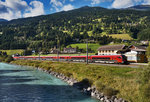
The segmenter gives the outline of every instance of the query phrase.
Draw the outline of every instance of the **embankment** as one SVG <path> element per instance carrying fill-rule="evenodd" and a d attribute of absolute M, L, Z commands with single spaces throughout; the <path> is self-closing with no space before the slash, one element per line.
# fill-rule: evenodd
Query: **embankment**
<path fill-rule="evenodd" d="M 139 85 L 137 81 L 138 74 L 138 72 L 139 74 L 141 69 L 128 68 L 126 67 L 124 68 L 107 66 L 93 65 L 88 65 L 77 63 L 58 62 L 42 61 L 21 60 L 17 60 L 17 61 L 10 62 L 14 64 L 29 66 L 32 66 L 39 69 L 49 73 L 69 83 L 69 84 L 74 86 L 88 94 L 101 100 L 107 102 L 124 102 L 123 98 L 124 99 L 130 102 L 142 102 L 141 99 L 139 89 Z"/>

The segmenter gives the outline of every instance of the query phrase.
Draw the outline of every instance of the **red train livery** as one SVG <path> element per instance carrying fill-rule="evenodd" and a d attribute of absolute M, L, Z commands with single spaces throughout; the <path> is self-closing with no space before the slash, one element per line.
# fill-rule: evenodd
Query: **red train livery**
<path fill-rule="evenodd" d="M 73 61 L 82 62 L 86 62 L 86 60 L 87 56 L 58 56 L 60 57 L 52 56 L 39 56 L 41 57 L 35 56 L 37 57 L 33 56 L 15 56 L 17 57 L 12 57 L 17 60 L 17 59 L 21 59 L 34 60 L 45 60 L 58 61 L 56 60 L 63 61 Z M 122 55 L 94 55 L 92 56 L 88 56 L 88 61 L 91 63 L 115 63 L 122 64 L 126 64 L 128 63 L 127 60 L 126 56 Z"/>

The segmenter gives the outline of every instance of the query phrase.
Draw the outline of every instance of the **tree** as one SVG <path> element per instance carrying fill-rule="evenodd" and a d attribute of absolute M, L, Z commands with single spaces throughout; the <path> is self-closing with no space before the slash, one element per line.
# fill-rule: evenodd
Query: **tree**
<path fill-rule="evenodd" d="M 83 34 L 83 39 L 85 39 L 89 38 L 87 31 L 84 31 Z"/>
<path fill-rule="evenodd" d="M 150 28 L 146 28 L 148 29 L 145 29 L 138 33 L 138 39 L 141 40 L 150 40 Z"/>

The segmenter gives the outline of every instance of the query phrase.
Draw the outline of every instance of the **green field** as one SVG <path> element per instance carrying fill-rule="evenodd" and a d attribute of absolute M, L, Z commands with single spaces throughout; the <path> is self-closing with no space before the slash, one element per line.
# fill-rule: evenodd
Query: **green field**
<path fill-rule="evenodd" d="M 142 70 L 141 68 L 135 69 L 137 68 L 118 67 L 114 66 L 93 65 L 93 64 L 88 65 L 80 63 L 76 63 L 60 62 L 41 61 L 36 61 L 22 60 L 18 60 L 13 62 L 11 62 L 20 65 L 24 65 L 38 67 L 42 68 L 46 70 L 51 70 L 60 73 L 62 73 L 69 77 L 72 77 L 80 81 L 86 78 L 92 84 L 90 85 L 95 85 L 97 89 L 105 94 L 115 94 L 112 92 L 116 92 L 115 90 L 117 90 L 118 94 L 117 92 L 117 97 L 120 97 L 128 101 L 129 102 L 145 102 L 143 101 L 142 100 L 142 96 L 140 96 L 140 91 L 139 89 L 140 83 L 138 82 L 139 74 Z"/>
<path fill-rule="evenodd" d="M 88 46 L 88 48 L 92 48 L 90 49 L 92 50 L 96 53 L 97 53 L 97 49 L 101 46 L 99 44 L 89 43 Z M 85 49 L 86 51 L 86 44 L 85 43 L 81 43 L 79 44 L 72 44 L 67 46 L 67 47 L 72 46 L 70 47 L 76 48 L 78 45 L 79 49 Z"/>
<path fill-rule="evenodd" d="M 24 52 L 24 50 L 0 50 L 0 51 L 5 52 L 7 52 L 7 55 L 12 55 L 17 53 L 20 54 Z"/>
<path fill-rule="evenodd" d="M 128 35 L 130 34 L 112 34 L 107 36 L 111 36 L 113 38 L 122 39 L 126 40 L 130 40 L 134 39 L 130 36 Z"/>

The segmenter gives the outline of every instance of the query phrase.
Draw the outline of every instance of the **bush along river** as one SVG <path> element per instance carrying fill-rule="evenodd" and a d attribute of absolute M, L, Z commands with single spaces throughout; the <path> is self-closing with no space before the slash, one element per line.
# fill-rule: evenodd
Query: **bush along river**
<path fill-rule="evenodd" d="M 101 102 L 97 100 L 90 97 L 73 87 L 68 85 L 68 84 L 53 76 L 49 74 L 39 70 L 28 67 L 13 65 L 2 63 L 0 63 L 0 102 Z"/>

